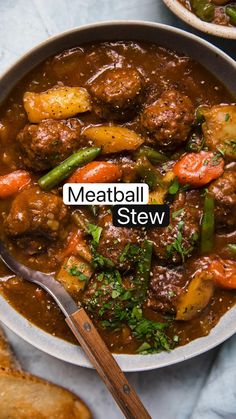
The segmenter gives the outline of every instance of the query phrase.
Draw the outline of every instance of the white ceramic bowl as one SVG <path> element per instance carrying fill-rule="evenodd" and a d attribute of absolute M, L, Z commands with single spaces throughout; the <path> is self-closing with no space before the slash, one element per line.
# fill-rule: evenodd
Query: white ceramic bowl
<path fill-rule="evenodd" d="M 177 51 L 182 52 L 198 61 L 223 82 L 236 97 L 236 88 L 235 79 L 236 63 L 219 49 L 194 35 L 169 26 L 149 22 L 133 21 L 114 21 L 88 25 L 65 32 L 44 42 L 26 54 L 0 78 L 0 102 L 6 97 L 17 82 L 34 67 L 45 59 L 66 49 L 87 43 L 99 41 L 130 40 L 153 42 L 170 49 L 174 46 Z M 124 371 L 135 371 L 148 370 L 176 363 L 190 358 L 206 351 L 221 343 L 236 332 L 236 306 L 223 316 L 218 324 L 208 336 L 197 339 L 186 345 L 175 349 L 169 353 L 164 352 L 147 356 L 139 355 L 116 355 L 116 359 Z M 21 337 L 36 347 L 49 354 L 68 362 L 85 367 L 91 367 L 81 348 L 48 334 L 32 324 L 12 308 L 2 296 L 0 296 L 0 320 Z"/>
<path fill-rule="evenodd" d="M 177 16 L 188 24 L 206 33 L 220 37 L 231 39 L 236 39 L 236 27 L 229 27 L 212 23 L 204 22 L 193 13 L 185 8 L 178 0 L 163 0 L 167 7 Z"/>

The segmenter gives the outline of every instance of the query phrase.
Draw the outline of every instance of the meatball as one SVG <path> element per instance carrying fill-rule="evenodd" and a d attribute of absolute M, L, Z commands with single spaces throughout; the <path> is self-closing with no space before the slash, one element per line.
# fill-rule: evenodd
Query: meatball
<path fill-rule="evenodd" d="M 127 245 L 140 245 L 141 235 L 141 231 L 134 229 L 130 229 L 117 227 L 113 226 L 112 221 L 112 215 L 104 211 L 103 211 L 100 217 L 99 225 L 103 228 L 98 248 L 98 253 L 109 259 L 114 263 L 116 267 L 123 269 L 129 269 L 133 261 L 129 256 L 132 251 L 131 248 L 123 258 L 120 257 L 124 254 L 125 249 Z"/>
<path fill-rule="evenodd" d="M 130 68 L 116 68 L 118 69 L 107 70 L 97 77 L 90 85 L 90 92 L 93 98 L 95 114 L 104 119 L 123 120 L 131 118 L 134 114 L 141 100 L 141 93 L 143 89 L 143 82 L 142 77 L 137 70 Z"/>
<path fill-rule="evenodd" d="M 13 201 L 9 213 L 4 222 L 5 231 L 8 236 L 17 240 L 17 244 L 22 248 L 26 249 L 27 253 L 32 254 L 38 253 L 44 250 L 48 245 L 49 241 L 57 241 L 64 237 L 65 227 L 68 220 L 68 214 L 67 209 L 60 197 L 51 193 L 42 192 L 38 187 L 31 187 L 19 193 Z"/>
<path fill-rule="evenodd" d="M 216 227 L 220 229 L 225 228 L 233 229 L 236 225 L 236 172 L 230 171 L 226 171 L 223 175 L 212 183 L 209 187 L 209 191 L 214 195 L 215 203 L 215 215 Z"/>
<path fill-rule="evenodd" d="M 132 278 L 127 277 L 123 277 L 116 271 L 107 271 L 100 274 L 95 274 L 90 280 L 82 297 L 82 301 L 84 306 L 88 311 L 92 312 L 94 316 L 110 320 L 117 320 L 116 315 L 119 312 L 125 310 L 128 304 L 128 301 L 122 298 L 122 294 L 131 289 L 132 289 Z"/>
<path fill-rule="evenodd" d="M 137 179 L 137 165 L 135 161 L 128 155 L 126 156 L 122 155 L 113 158 L 113 162 L 118 165 L 121 169 L 122 173 L 122 177 L 121 180 L 126 183 L 135 182 Z"/>
<path fill-rule="evenodd" d="M 146 306 L 156 311 L 166 312 L 171 313 L 175 313 L 175 304 L 178 298 L 183 291 L 183 289 L 187 281 L 186 281 L 184 268 L 182 266 L 173 268 L 172 269 L 164 266 L 159 266 L 158 264 L 154 264 L 152 268 L 152 272 L 147 298 Z"/>
<path fill-rule="evenodd" d="M 45 171 L 55 166 L 64 160 L 81 146 L 81 142 L 79 138 L 81 128 L 81 124 L 77 119 L 73 118 L 66 121 L 46 120 L 37 125 L 31 124 L 26 125 L 20 132 L 17 137 L 17 140 L 19 144 L 23 163 L 26 167 L 34 171 Z"/>
<path fill-rule="evenodd" d="M 160 148 L 173 149 L 179 146 L 186 141 L 194 119 L 194 108 L 190 98 L 175 90 L 174 90 L 164 92 L 158 100 L 144 110 L 141 115 L 141 124 Z"/>
<path fill-rule="evenodd" d="M 192 255 L 199 238 L 200 220 L 202 211 L 198 208 L 198 202 L 200 199 L 199 193 L 197 192 L 190 192 L 186 197 L 184 194 L 180 194 L 179 196 L 171 207 L 171 224 L 167 227 L 155 229 L 151 229 L 148 234 L 149 238 L 153 243 L 155 253 L 159 260 L 176 264 L 183 262 Z"/>

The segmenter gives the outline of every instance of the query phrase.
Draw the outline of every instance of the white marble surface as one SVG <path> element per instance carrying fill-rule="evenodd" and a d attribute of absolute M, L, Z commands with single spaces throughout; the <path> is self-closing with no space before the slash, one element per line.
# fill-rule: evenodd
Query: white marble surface
<path fill-rule="evenodd" d="M 23 53 L 36 44 L 52 35 L 75 26 L 91 22 L 112 19 L 135 19 L 150 20 L 170 24 L 203 35 L 182 23 L 167 10 L 160 0 L 39 0 L 0 0 L 0 71 L 3 71 Z M 221 361 L 222 351 L 218 348 L 196 358 L 174 366 L 154 371 L 139 373 L 129 373 L 128 377 L 137 390 L 140 396 L 152 415 L 153 419 L 184 419 L 191 418 L 194 410 L 194 419 L 203 418 L 202 412 L 196 405 L 198 399 L 203 400 L 205 412 L 207 412 L 207 400 L 204 400 L 204 393 L 202 389 L 212 375 L 212 366 Z M 88 403 L 97 419 L 117 419 L 122 417 L 110 396 L 98 377 L 95 371 L 83 369 L 60 361 L 45 354 L 26 343 L 11 332 L 7 331 L 8 336 L 23 367 L 27 370 L 64 386 L 78 394 Z M 236 51 L 233 42 L 207 37 L 235 57 Z M 236 409 L 227 417 L 231 419 L 236 418 Z M 218 418 L 226 416 L 218 414 L 210 417 Z M 235 339 L 231 339 L 231 347 L 235 343 Z M 222 350 L 227 352 L 227 343 Z M 204 418 L 208 419 L 210 415 L 206 414 Z M 222 392 L 226 391 L 222 387 Z"/>

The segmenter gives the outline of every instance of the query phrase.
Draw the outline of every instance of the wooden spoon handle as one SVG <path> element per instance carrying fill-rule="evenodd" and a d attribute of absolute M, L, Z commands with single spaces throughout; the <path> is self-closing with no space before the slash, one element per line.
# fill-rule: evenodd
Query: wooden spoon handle
<path fill-rule="evenodd" d="M 83 349 L 105 384 L 113 396 L 126 418 L 133 419 L 151 419 L 150 415 L 149 415 L 135 391 L 131 386 L 117 363 L 99 334 L 93 324 L 91 320 L 83 308 L 81 308 L 70 316 L 65 319 L 67 323 Z"/>

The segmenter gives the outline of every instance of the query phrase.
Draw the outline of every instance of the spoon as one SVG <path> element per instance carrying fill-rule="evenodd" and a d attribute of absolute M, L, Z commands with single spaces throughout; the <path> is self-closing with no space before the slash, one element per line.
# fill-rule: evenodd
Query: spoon
<path fill-rule="evenodd" d="M 59 282 L 55 280 L 53 276 L 31 269 L 20 263 L 8 252 L 0 240 L 0 257 L 6 266 L 17 275 L 32 283 L 36 284 L 49 293 L 58 305 L 65 316 L 65 320 L 86 354 L 110 392 L 126 418 L 131 419 L 151 419 L 151 418 L 135 391 L 130 384 L 93 324 L 91 320 L 82 306 L 78 306 L 69 294 Z"/>

